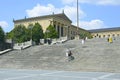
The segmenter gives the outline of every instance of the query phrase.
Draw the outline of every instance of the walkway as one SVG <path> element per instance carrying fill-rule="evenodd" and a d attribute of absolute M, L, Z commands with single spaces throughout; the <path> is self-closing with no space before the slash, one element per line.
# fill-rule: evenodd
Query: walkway
<path fill-rule="evenodd" d="M 7 69 L 1 69 L 0 72 L 0 80 L 120 80 L 120 73 L 112 73 L 96 72 L 78 72 L 62 71 L 56 71 L 40 70 L 23 70 Z"/>

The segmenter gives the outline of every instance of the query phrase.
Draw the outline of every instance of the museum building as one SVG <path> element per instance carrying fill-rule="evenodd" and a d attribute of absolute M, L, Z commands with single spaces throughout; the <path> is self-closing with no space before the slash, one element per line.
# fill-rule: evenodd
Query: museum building
<path fill-rule="evenodd" d="M 13 19 L 14 25 L 14 26 L 21 25 L 25 25 L 23 26 L 27 27 L 31 24 L 35 25 L 33 24 L 38 23 L 42 26 L 43 32 L 45 32 L 47 28 L 51 23 L 52 27 L 53 25 L 54 27 L 58 33 L 59 34 L 59 38 L 63 37 L 67 37 L 67 39 L 75 39 L 75 36 L 80 34 L 81 33 L 85 33 L 83 34 L 88 33 L 89 35 L 89 31 L 86 30 L 76 26 L 72 25 L 72 21 L 66 16 L 64 12 L 59 14 L 54 14 L 54 13 L 50 15 L 40 16 L 28 18 L 25 17 L 24 19 L 14 20 Z"/>
<path fill-rule="evenodd" d="M 91 31 L 91 33 L 94 39 L 95 38 L 102 38 L 115 37 L 119 37 L 120 35 L 120 27 L 117 27 L 113 28 L 109 28 L 97 29 L 89 30 L 90 33 Z"/>

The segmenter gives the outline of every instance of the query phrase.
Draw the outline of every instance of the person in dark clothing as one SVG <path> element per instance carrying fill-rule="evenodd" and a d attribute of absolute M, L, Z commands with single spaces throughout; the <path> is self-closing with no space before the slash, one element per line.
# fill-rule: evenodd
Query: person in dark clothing
<path fill-rule="evenodd" d="M 70 49 L 67 53 L 68 57 L 68 61 L 70 61 L 74 59 L 75 58 L 71 55 L 73 55 Z"/>

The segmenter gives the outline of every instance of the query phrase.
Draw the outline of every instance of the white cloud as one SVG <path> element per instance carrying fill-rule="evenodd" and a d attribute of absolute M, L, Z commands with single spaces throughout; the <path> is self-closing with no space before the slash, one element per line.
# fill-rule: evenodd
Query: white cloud
<path fill-rule="evenodd" d="M 62 13 L 63 8 L 65 13 L 73 22 L 73 24 L 77 22 L 77 13 L 76 6 L 73 5 L 73 6 L 66 5 L 66 6 L 59 8 L 55 8 L 55 6 L 51 4 L 46 5 L 46 6 L 38 4 L 36 6 L 31 9 L 27 10 L 26 10 L 28 17 L 32 17 L 45 15 L 52 14 L 54 11 L 56 15 L 56 13 Z M 80 21 L 79 23 L 81 28 L 88 29 L 86 30 L 91 29 L 105 28 L 106 27 L 103 21 L 98 19 L 94 19 L 96 20 L 86 21 Z M 86 15 L 83 10 L 82 11 L 80 7 L 79 9 L 79 19 L 81 19 L 85 17 Z"/>
<path fill-rule="evenodd" d="M 80 22 L 80 27 L 88 30 L 91 29 L 95 29 L 106 28 L 107 27 L 102 20 L 96 19 L 95 20 L 87 21 L 80 21 L 79 24 Z"/>
<path fill-rule="evenodd" d="M 54 11 L 56 15 L 56 13 L 62 13 L 62 11 L 63 9 L 65 13 L 72 21 L 76 20 L 76 19 L 77 13 L 76 15 L 77 11 L 75 6 L 67 6 L 67 5 L 61 8 L 55 8 L 54 5 L 50 4 L 46 5 L 48 6 L 45 6 L 38 4 L 34 7 L 33 8 L 33 9 L 26 10 L 28 17 L 32 17 L 45 15 L 52 14 Z M 79 17 L 82 18 L 86 16 L 86 15 L 79 7 Z"/>
<path fill-rule="evenodd" d="M 120 0 L 79 0 L 79 3 L 85 3 L 89 4 L 102 5 L 120 5 Z M 65 4 L 71 4 L 76 3 L 77 0 L 63 0 L 61 1 Z"/>
<path fill-rule="evenodd" d="M 43 6 L 39 4 L 37 4 L 34 8 L 30 10 L 26 10 L 28 17 L 33 17 L 37 16 L 44 15 L 51 13 L 54 11 L 55 11 L 55 7 L 53 5 L 49 4 L 47 6 Z"/>
<path fill-rule="evenodd" d="M 8 27 L 8 23 L 5 21 L 0 21 L 0 25 L 4 30 Z"/>
<path fill-rule="evenodd" d="M 97 4 L 104 5 L 120 5 L 120 0 L 98 0 L 100 1 L 96 2 Z"/>
<path fill-rule="evenodd" d="M 64 7 L 65 13 L 73 22 L 76 21 L 77 21 L 77 10 L 75 6 L 66 6 Z M 86 15 L 83 10 L 82 11 L 79 7 L 79 19 L 84 18 Z"/>

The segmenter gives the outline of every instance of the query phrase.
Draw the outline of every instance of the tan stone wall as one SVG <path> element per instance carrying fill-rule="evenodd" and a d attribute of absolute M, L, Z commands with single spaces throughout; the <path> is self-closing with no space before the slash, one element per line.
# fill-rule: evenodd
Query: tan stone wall
<path fill-rule="evenodd" d="M 73 26 L 72 27 L 71 25 L 69 34 L 71 39 L 75 39 L 75 37 L 77 34 L 77 27 Z M 79 31 L 78 30 L 78 32 L 79 32 Z"/>
<path fill-rule="evenodd" d="M 14 26 L 15 25 L 17 25 L 21 24 L 25 26 L 26 27 L 30 26 L 29 25 L 29 24 L 33 24 L 33 25 L 38 22 L 42 27 L 44 32 L 46 31 L 46 28 L 50 25 L 50 21 L 53 19 L 36 19 L 32 20 L 27 20 L 15 22 Z"/>
<path fill-rule="evenodd" d="M 82 34 L 90 34 L 88 31 L 81 28 L 77 28 L 77 26 L 73 26 L 73 24 L 70 28 L 70 34 L 69 32 L 71 39 L 76 39 L 74 38 L 78 35 L 77 34 L 79 35 Z M 81 38 L 80 36 L 79 38 Z M 87 37 L 87 36 L 86 35 L 86 37 Z"/>
<path fill-rule="evenodd" d="M 120 36 L 120 31 L 106 31 L 108 32 L 104 32 L 92 33 L 93 37 L 100 38 L 105 38 L 112 37 L 116 37 Z"/>
<path fill-rule="evenodd" d="M 55 20 L 59 25 L 59 23 L 64 25 L 67 26 L 71 26 L 71 23 L 68 21 L 61 18 L 54 18 L 54 22 Z"/>

